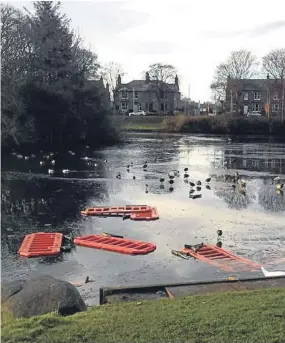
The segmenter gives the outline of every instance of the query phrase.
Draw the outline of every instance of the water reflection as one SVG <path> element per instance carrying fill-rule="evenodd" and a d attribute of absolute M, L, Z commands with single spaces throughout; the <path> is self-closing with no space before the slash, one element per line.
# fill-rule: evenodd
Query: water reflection
<path fill-rule="evenodd" d="M 225 234 L 222 244 L 224 248 L 257 260 L 270 260 L 269 255 L 274 253 L 274 258 L 285 253 L 285 241 L 278 241 L 278 251 L 271 248 L 285 232 L 284 216 L 285 212 L 284 192 L 277 190 L 272 181 L 276 173 L 285 179 L 285 144 L 275 143 L 261 144 L 228 141 L 221 137 L 210 137 L 175 135 L 129 135 L 127 144 L 98 151 L 85 150 L 69 153 L 54 154 L 54 174 L 49 176 L 50 161 L 41 167 L 42 156 L 38 154 L 29 160 L 12 155 L 2 157 L 2 234 L 2 271 L 4 280 L 26 275 L 32 272 L 46 272 L 71 280 L 88 275 L 93 276 L 99 286 L 137 283 L 170 282 L 203 279 L 223 278 L 224 274 L 198 261 L 181 261 L 171 256 L 171 249 L 180 249 L 187 242 L 194 244 L 206 241 L 210 244 L 217 244 L 216 229 L 221 227 Z M 76 248 L 56 258 L 49 258 L 25 260 L 17 256 L 17 251 L 25 234 L 39 231 L 81 235 L 106 231 L 132 238 L 157 243 L 157 249 L 153 254 L 135 258 L 82 248 Z M 103 204 L 113 205 L 146 204 L 156 206 L 160 215 L 160 221 L 143 223 L 117 218 L 81 218 L 80 209 Z M 246 182 L 245 191 L 233 187 L 226 175 L 234 175 L 237 170 Z M 266 239 L 263 243 L 246 241 L 242 238 L 244 233 L 248 234 L 249 229 L 254 237 Z M 258 160 L 260 164 L 245 164 L 244 161 Z M 63 175 L 62 169 L 70 169 L 70 173 Z M 242 211 L 242 216 L 236 214 L 235 210 Z M 208 182 L 204 181 L 209 177 L 213 178 Z M 147 161 L 147 168 L 142 167 Z"/>

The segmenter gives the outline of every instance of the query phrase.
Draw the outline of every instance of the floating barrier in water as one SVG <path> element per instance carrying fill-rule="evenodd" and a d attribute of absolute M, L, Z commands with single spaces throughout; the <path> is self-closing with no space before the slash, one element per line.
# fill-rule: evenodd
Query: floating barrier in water
<path fill-rule="evenodd" d="M 101 234 L 97 235 L 89 235 L 81 237 L 76 237 L 74 240 L 74 244 L 86 247 L 105 250 L 124 254 L 135 255 L 143 255 L 152 252 L 156 249 L 156 245 L 151 243 L 139 241 L 123 238 L 117 237 L 110 235 L 104 235 Z"/>
<path fill-rule="evenodd" d="M 26 235 L 18 251 L 19 255 L 29 258 L 33 257 L 48 256 L 53 256 L 57 255 L 61 252 L 61 248 L 63 236 L 61 233 L 49 233 L 40 232 Z"/>
<path fill-rule="evenodd" d="M 80 213 L 84 216 L 123 216 L 125 220 L 128 218 L 132 220 L 154 220 L 159 219 L 158 213 L 155 207 L 144 205 L 128 205 L 126 206 L 101 207 L 96 207 L 88 208 Z"/>
<path fill-rule="evenodd" d="M 260 271 L 261 265 L 257 263 L 251 261 L 237 256 L 221 248 L 214 246 L 206 245 L 201 245 L 201 247 L 197 250 L 193 249 L 186 245 L 184 249 L 180 250 L 184 253 L 188 254 L 193 257 L 205 262 L 222 269 L 228 272 L 232 272 L 255 271 Z"/>

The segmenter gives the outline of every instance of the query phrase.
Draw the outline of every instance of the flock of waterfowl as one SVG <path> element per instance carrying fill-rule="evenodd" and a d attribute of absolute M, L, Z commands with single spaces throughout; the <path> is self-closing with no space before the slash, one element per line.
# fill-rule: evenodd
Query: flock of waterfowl
<path fill-rule="evenodd" d="M 200 192 L 202 187 L 202 183 L 200 180 L 196 181 L 189 181 L 190 176 L 188 167 L 185 167 L 183 171 L 183 180 L 190 185 L 189 197 L 193 199 L 201 198 L 203 196 L 200 194 L 194 194 L 196 190 L 196 192 Z M 232 183 L 232 189 L 237 190 L 242 194 L 244 194 L 246 189 L 247 183 L 244 179 L 243 180 L 237 171 L 234 175 L 225 175 L 224 181 Z M 45 154 L 41 151 L 42 155 L 43 154 L 39 163 L 41 167 L 48 166 L 47 172 L 51 177 L 55 172 L 56 154 L 52 152 Z M 168 172 L 167 176 L 162 177 L 158 178 L 162 188 L 164 188 L 165 183 L 169 183 L 169 191 L 173 191 L 174 189 L 175 178 L 180 178 L 180 170 L 173 170 L 175 171 Z M 277 192 L 282 192 L 284 185 L 280 177 L 276 177 L 271 181 L 275 186 Z M 11 154 L 15 156 L 19 159 L 27 160 L 34 159 L 37 157 L 33 154 L 25 156 L 14 152 Z M 86 161 L 86 164 L 90 167 L 97 167 L 97 163 L 95 163 L 89 156 L 85 156 L 80 158 Z M 211 189 L 209 184 L 211 181 L 211 177 L 205 179 L 205 189 Z M 126 171 L 129 173 L 134 166 L 133 162 L 130 162 L 126 167 Z M 141 166 L 144 171 L 148 171 L 148 161 L 144 161 Z M 57 171 L 63 174 L 68 174 L 72 171 L 66 168 Z M 74 156 L 77 154 L 69 149 L 68 153 L 70 156 Z M 122 179 L 121 171 L 116 174 L 117 179 Z M 148 183 L 145 186 L 145 192 L 148 193 Z M 133 174 L 132 178 L 134 181 L 137 177 Z M 90 146 L 86 146 L 87 151 Z M 156 157 L 153 162 L 156 163 Z M 107 163 L 107 160 L 104 160 L 104 163 Z"/>

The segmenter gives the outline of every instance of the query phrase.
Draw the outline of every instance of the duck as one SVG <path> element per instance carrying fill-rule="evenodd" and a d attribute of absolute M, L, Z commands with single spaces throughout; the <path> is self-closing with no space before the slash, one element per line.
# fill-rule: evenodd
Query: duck
<path fill-rule="evenodd" d="M 48 173 L 49 175 L 53 175 L 54 174 L 54 170 L 52 169 L 48 169 Z"/>
<path fill-rule="evenodd" d="M 24 158 L 25 160 L 29 160 L 29 156 L 25 156 Z"/>
<path fill-rule="evenodd" d="M 121 173 L 118 173 L 116 176 L 117 179 L 121 179 Z"/>
<path fill-rule="evenodd" d="M 133 176 L 133 180 L 137 179 L 136 178 L 136 176 Z"/>
<path fill-rule="evenodd" d="M 278 176 L 274 178 L 273 181 L 278 182 L 276 181 L 280 181 L 280 177 Z"/>
<path fill-rule="evenodd" d="M 147 168 L 147 164 L 144 164 L 143 167 L 145 170 Z"/>
<path fill-rule="evenodd" d="M 169 173 L 168 175 L 169 179 L 174 179 L 175 176 L 173 175 L 175 174 Z"/>
<path fill-rule="evenodd" d="M 179 177 L 180 173 L 179 171 L 174 171 L 174 176 Z"/>
<path fill-rule="evenodd" d="M 189 194 L 193 194 L 195 191 L 196 190 L 192 189 L 189 191 Z"/>
<path fill-rule="evenodd" d="M 189 183 L 191 187 L 195 187 L 197 185 L 193 182 L 191 182 Z"/>
<path fill-rule="evenodd" d="M 194 200 L 202 197 L 202 194 L 195 194 L 197 195 L 193 195 L 192 198 Z"/>
<path fill-rule="evenodd" d="M 207 190 L 211 190 L 211 189 L 210 185 L 206 185 L 205 187 Z"/>
<path fill-rule="evenodd" d="M 197 181 L 196 184 L 200 186 L 202 184 L 201 181 Z"/>
<path fill-rule="evenodd" d="M 223 232 L 222 230 L 218 229 L 217 231 L 217 235 L 220 236 L 222 236 Z"/>
<path fill-rule="evenodd" d="M 187 172 L 188 170 L 187 166 L 185 169 L 184 167 L 184 172 Z"/>
<path fill-rule="evenodd" d="M 63 174 L 67 174 L 71 171 L 67 169 L 63 169 L 62 172 Z"/>
<path fill-rule="evenodd" d="M 173 184 L 174 182 L 173 178 L 172 180 L 171 178 L 169 181 L 169 184 Z"/>
<path fill-rule="evenodd" d="M 201 191 L 201 187 L 197 186 L 196 189 L 197 191 Z"/>
<path fill-rule="evenodd" d="M 57 161 L 53 160 L 51 162 L 52 165 L 55 165 L 55 162 Z"/>
<path fill-rule="evenodd" d="M 189 174 L 184 174 L 184 178 L 189 178 Z"/>
<path fill-rule="evenodd" d="M 283 189 L 284 185 L 283 182 L 282 184 L 278 184 L 276 185 L 276 189 L 279 190 Z"/>
<path fill-rule="evenodd" d="M 162 184 L 165 180 L 164 178 L 160 178 L 159 180 Z"/>
<path fill-rule="evenodd" d="M 205 182 L 209 183 L 211 181 L 211 177 L 210 177 L 206 179 Z"/>
<path fill-rule="evenodd" d="M 104 163 L 107 163 L 108 162 L 106 158 L 104 161 Z"/>

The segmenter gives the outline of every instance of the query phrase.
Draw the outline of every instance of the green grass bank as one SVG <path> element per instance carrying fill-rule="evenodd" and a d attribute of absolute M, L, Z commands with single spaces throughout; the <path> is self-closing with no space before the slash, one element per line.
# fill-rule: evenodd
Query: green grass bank
<path fill-rule="evenodd" d="M 212 134 L 230 134 L 234 135 L 251 134 L 261 134 L 268 135 L 285 136 L 285 121 L 283 122 L 279 119 L 268 120 L 268 118 L 263 117 L 259 118 L 245 117 L 234 117 L 230 115 L 208 116 L 189 116 L 179 115 L 177 116 L 144 116 L 140 117 L 116 116 L 112 116 L 112 122 L 115 127 L 123 131 L 152 132 L 166 132 Z"/>
<path fill-rule="evenodd" d="M 139 303 L 124 303 L 94 307 L 85 312 L 68 317 L 61 317 L 55 314 L 50 314 L 42 316 L 16 320 L 9 317 L 4 313 L 2 317 L 2 342 L 12 343 L 29 342 L 53 343 L 68 342 L 79 343 L 83 342 L 110 343 L 146 343 L 155 342 L 168 343 L 173 342 L 202 343 L 278 343 L 285 342 L 285 288 L 281 289 L 270 289 L 231 293 L 219 293 L 203 296 L 194 296 L 177 299 L 163 299 L 155 301 L 147 301 Z"/>

